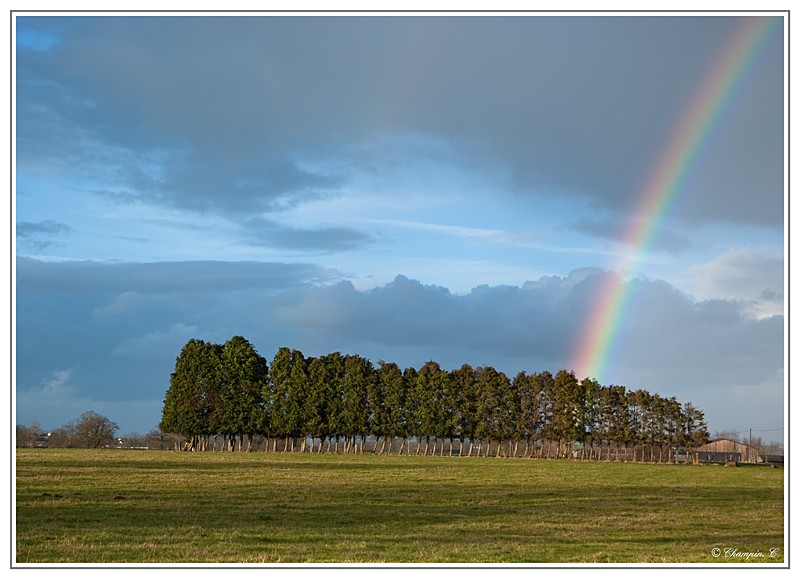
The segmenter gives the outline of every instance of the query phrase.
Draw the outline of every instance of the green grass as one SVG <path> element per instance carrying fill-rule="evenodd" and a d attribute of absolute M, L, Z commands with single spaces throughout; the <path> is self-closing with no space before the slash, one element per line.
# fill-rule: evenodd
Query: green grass
<path fill-rule="evenodd" d="M 742 557 L 712 555 L 712 548 L 764 553 L 748 562 L 767 564 L 784 562 L 783 469 L 600 463 L 515 459 L 314 455 L 255 453 L 188 453 L 140 451 L 17 450 L 16 484 L 16 563 L 322 563 L 546 563 L 744 563 Z"/>

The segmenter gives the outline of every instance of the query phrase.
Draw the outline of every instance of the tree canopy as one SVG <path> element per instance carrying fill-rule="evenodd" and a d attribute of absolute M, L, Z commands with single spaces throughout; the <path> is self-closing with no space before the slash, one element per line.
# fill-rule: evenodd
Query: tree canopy
<path fill-rule="evenodd" d="M 420 368 L 400 369 L 396 363 L 380 361 L 377 366 L 359 355 L 336 352 L 318 357 L 306 357 L 297 350 L 282 346 L 268 363 L 245 338 L 236 335 L 223 345 L 190 339 L 178 355 L 164 402 L 160 430 L 185 436 L 194 443 L 212 435 L 251 440 L 256 433 L 273 440 L 300 440 L 299 450 L 305 450 L 307 438 L 314 442 L 345 440 L 345 448 L 366 436 L 425 439 L 442 440 L 514 442 L 557 441 L 562 449 L 579 442 L 581 446 L 654 444 L 693 448 L 709 440 L 703 412 L 693 404 L 618 385 L 603 386 L 590 376 L 581 380 L 571 371 L 518 373 L 512 378 L 490 366 L 472 367 L 468 363 L 450 372 L 431 359 Z"/>

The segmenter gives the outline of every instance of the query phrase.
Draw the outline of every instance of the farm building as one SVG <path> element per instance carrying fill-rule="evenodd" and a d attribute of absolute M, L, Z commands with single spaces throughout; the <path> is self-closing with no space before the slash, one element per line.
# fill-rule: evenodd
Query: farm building
<path fill-rule="evenodd" d="M 761 458 L 758 449 L 730 439 L 722 438 L 721 439 L 713 440 L 695 449 L 697 453 L 700 462 L 725 462 L 729 461 L 754 463 L 761 462 Z"/>

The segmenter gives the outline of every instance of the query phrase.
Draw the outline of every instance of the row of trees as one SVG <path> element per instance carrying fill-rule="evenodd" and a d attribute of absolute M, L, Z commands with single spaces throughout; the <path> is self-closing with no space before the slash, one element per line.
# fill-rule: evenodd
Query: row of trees
<path fill-rule="evenodd" d="M 250 449 L 255 435 L 266 438 L 265 448 L 315 452 L 336 451 L 353 452 L 370 435 L 383 443 L 377 452 L 392 451 L 392 441 L 402 439 L 399 452 L 407 451 L 406 440 L 424 441 L 424 452 L 448 441 L 451 454 L 456 440 L 461 454 L 467 441 L 470 455 L 476 443 L 478 455 L 494 440 L 496 451 L 516 455 L 521 441 L 525 450 L 540 447 L 544 441 L 556 441 L 561 456 L 579 442 L 582 447 L 651 445 L 692 448 L 708 441 L 708 434 L 703 412 L 692 405 L 641 390 L 628 391 L 624 386 L 603 386 L 590 377 L 580 380 L 570 371 L 532 373 L 520 372 L 511 378 L 489 366 L 475 367 L 466 364 L 449 372 L 431 360 L 418 369 L 401 369 L 396 363 L 379 361 L 376 368 L 367 358 L 337 352 L 319 357 L 306 357 L 298 350 L 281 347 L 269 364 L 244 337 L 235 336 L 223 345 L 191 339 L 178 356 L 164 403 L 160 431 L 185 436 L 187 449 L 204 449 L 210 439 L 224 438 L 226 446 Z"/>
<path fill-rule="evenodd" d="M 86 411 L 78 418 L 50 432 L 44 433 L 40 425 L 36 421 L 29 426 L 16 425 L 16 446 L 22 448 L 46 447 L 55 448 L 103 448 L 117 444 L 116 434 L 118 430 L 118 425 L 108 418 L 93 411 Z"/>
<path fill-rule="evenodd" d="M 34 421 L 29 425 L 17 424 L 15 440 L 16 448 L 103 448 L 165 450 L 173 448 L 181 441 L 179 436 L 162 432 L 156 427 L 144 434 L 132 432 L 118 436 L 118 426 L 108 418 L 93 411 L 86 411 L 78 418 L 49 431 L 44 430 L 38 421 Z"/>

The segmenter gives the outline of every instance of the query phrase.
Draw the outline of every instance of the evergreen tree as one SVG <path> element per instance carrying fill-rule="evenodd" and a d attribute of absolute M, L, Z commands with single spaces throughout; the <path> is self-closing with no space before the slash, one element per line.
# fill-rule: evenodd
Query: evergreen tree
<path fill-rule="evenodd" d="M 377 379 L 383 400 L 384 435 L 392 439 L 396 437 L 407 437 L 407 427 L 406 404 L 407 389 L 402 372 L 397 364 L 380 360 L 377 372 Z"/>
<path fill-rule="evenodd" d="M 555 376 L 554 385 L 554 398 L 553 402 L 554 410 L 553 421 L 554 433 L 559 443 L 560 453 L 566 453 L 574 441 L 583 441 L 582 423 L 584 414 L 584 393 L 574 373 L 561 369 Z M 565 448 L 561 449 L 562 443 Z"/>
<path fill-rule="evenodd" d="M 265 398 L 270 401 L 272 410 L 267 431 L 272 437 L 288 437 L 291 433 L 291 421 L 290 396 L 292 361 L 292 352 L 289 348 L 281 347 L 276 353 L 269 367 L 269 379 L 267 385 L 268 394 Z"/>
<path fill-rule="evenodd" d="M 183 348 L 176 360 L 175 370 L 170 377 L 170 385 L 165 397 L 160 428 L 164 432 L 179 434 L 190 439 L 190 445 L 193 449 L 198 442 L 198 437 L 217 433 L 220 425 L 219 418 L 222 402 L 222 388 L 224 379 L 221 356 L 222 349 L 219 345 L 192 338 Z"/>
<path fill-rule="evenodd" d="M 688 402 L 684 406 L 684 421 L 685 427 L 684 436 L 686 447 L 691 449 L 702 445 L 708 442 L 709 436 L 704 414 L 701 410 Z"/>
<path fill-rule="evenodd" d="M 276 451 L 278 438 L 284 438 L 283 451 L 295 450 L 300 439 L 299 451 L 304 451 L 309 437 L 319 453 L 326 443 L 338 453 L 340 437 L 345 436 L 345 452 L 358 448 L 355 438 L 360 437 L 362 453 L 368 436 L 376 436 L 374 451 L 383 453 L 394 437 L 402 437 L 401 454 L 409 436 L 418 438 L 416 453 L 429 451 L 442 454 L 449 439 L 451 455 L 455 436 L 460 439 L 459 455 L 463 453 L 463 441 L 470 440 L 470 456 L 477 441 L 480 455 L 485 442 L 497 441 L 496 455 L 518 456 L 519 442 L 526 440 L 523 456 L 544 455 L 552 457 L 550 442 L 558 442 L 557 456 L 565 456 L 573 442 L 583 443 L 583 449 L 597 445 L 635 446 L 634 460 L 661 460 L 664 444 L 672 454 L 677 447 L 695 448 L 709 439 L 703 412 L 691 404 L 639 390 L 628 391 L 621 385 L 602 386 L 589 376 L 579 382 L 572 371 L 560 370 L 555 377 L 547 371 L 531 374 L 519 371 L 513 380 L 490 366 L 474 368 L 467 364 L 448 372 L 431 359 L 418 370 L 411 367 L 401 372 L 397 364 L 380 361 L 378 370 L 365 357 L 335 353 L 307 360 L 299 350 L 280 347 L 269 365 L 243 336 L 235 336 L 222 345 L 191 338 L 180 352 L 165 396 L 160 430 L 189 438 L 186 448 L 203 449 L 211 436 L 224 435 L 230 446 L 238 438 L 240 448 L 248 436 L 248 450 L 256 433 L 264 433 Z"/>
<path fill-rule="evenodd" d="M 592 446 L 595 444 L 597 431 L 599 430 L 599 423 L 601 388 L 600 384 L 594 379 L 588 377 L 581 381 L 580 385 L 583 391 L 583 411 L 579 429 L 584 443 Z"/>
<path fill-rule="evenodd" d="M 342 383 L 343 389 L 342 422 L 344 430 L 343 434 L 349 438 L 345 451 L 355 450 L 355 441 L 357 436 L 365 437 L 368 432 L 369 422 L 368 390 L 370 381 L 374 379 L 374 372 L 371 363 L 366 359 L 358 355 L 346 355 L 344 361 L 344 375 Z"/>
<path fill-rule="evenodd" d="M 322 358 L 314 358 L 309 361 L 307 366 L 308 380 L 308 389 L 305 407 L 305 421 L 306 427 L 313 440 L 317 437 L 320 441 L 319 451 L 322 447 L 322 439 L 329 435 L 329 405 L 328 378 L 326 365 Z"/>
<path fill-rule="evenodd" d="M 248 450 L 252 442 L 253 434 L 263 429 L 265 408 L 263 392 L 268 376 L 266 360 L 260 356 L 249 342 L 241 336 L 235 336 L 225 343 L 221 352 L 223 375 L 223 384 L 221 394 L 221 405 L 218 428 L 220 432 L 232 437 L 238 435 L 249 435 Z"/>
<path fill-rule="evenodd" d="M 460 368 L 451 372 L 450 379 L 451 388 L 454 394 L 453 401 L 455 411 L 454 420 L 459 441 L 459 455 L 463 454 L 463 443 L 465 439 L 474 440 L 477 423 L 476 417 L 478 401 L 476 371 L 468 364 L 463 364 Z M 472 446 L 470 446 L 469 454 L 471 454 Z"/>
<path fill-rule="evenodd" d="M 306 360 L 302 352 L 295 349 L 291 351 L 287 402 L 286 411 L 286 434 L 291 438 L 293 450 L 296 438 L 301 438 L 301 452 L 305 450 L 306 438 L 308 431 L 306 422 L 307 412 L 306 407 L 309 391 L 309 383 L 306 368 Z"/>
<path fill-rule="evenodd" d="M 322 357 L 325 365 L 326 377 L 326 395 L 327 421 L 326 434 L 328 438 L 333 437 L 335 441 L 335 450 L 338 451 L 338 445 L 339 437 L 344 436 L 346 428 L 345 424 L 344 401 L 345 359 L 338 351 Z"/>

